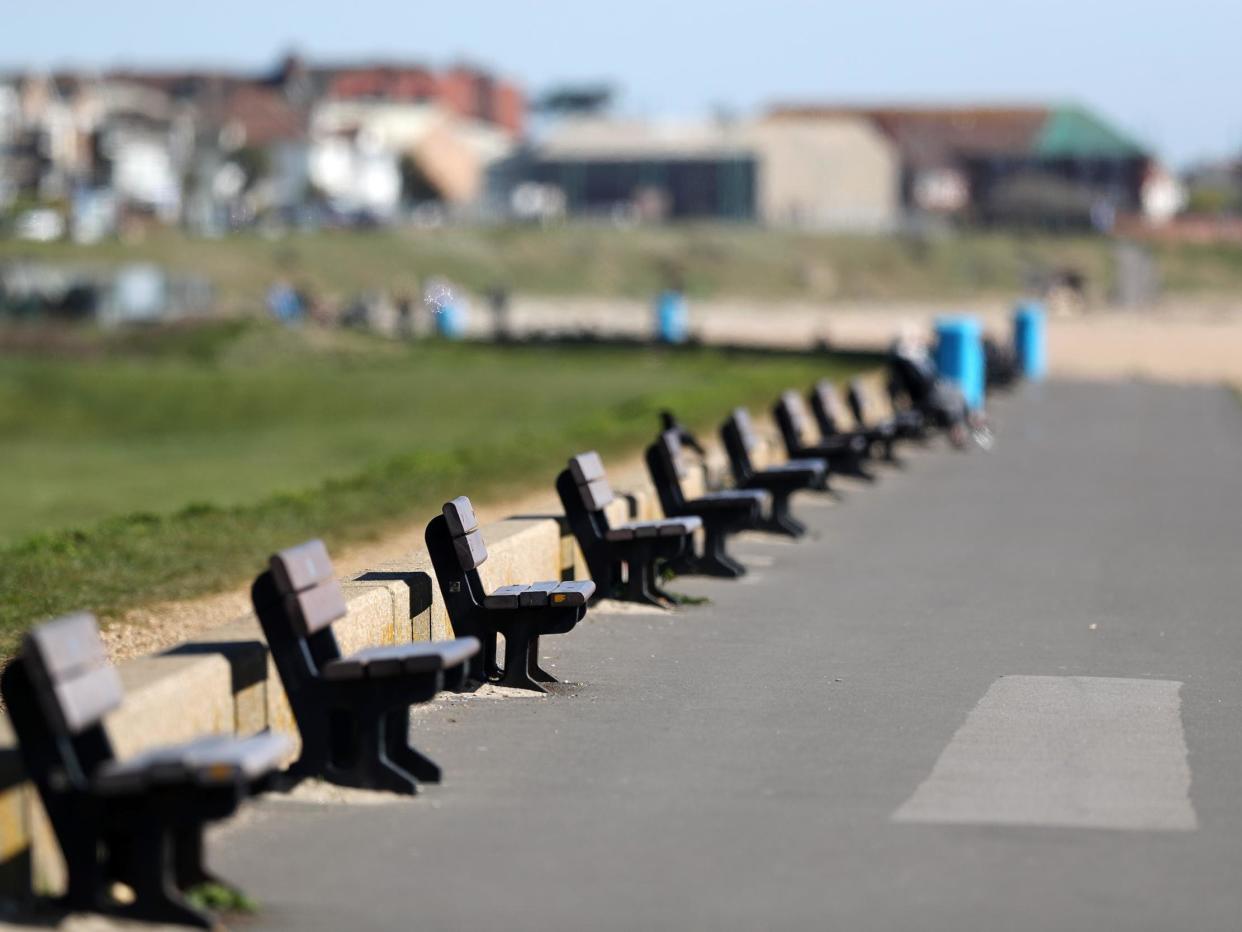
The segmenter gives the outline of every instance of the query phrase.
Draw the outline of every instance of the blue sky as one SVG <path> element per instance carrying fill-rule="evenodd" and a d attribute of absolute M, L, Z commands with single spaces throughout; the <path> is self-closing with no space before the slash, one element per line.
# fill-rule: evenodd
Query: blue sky
<path fill-rule="evenodd" d="M 233 0 L 193 3 L 85 0 L 20 4 L 21 13 L 10 20 L 0 9 L 0 68 L 70 65 L 215 64 L 258 68 L 291 46 L 314 58 L 401 57 L 443 64 L 462 58 L 492 65 L 535 91 L 561 80 L 607 79 L 623 90 L 623 109 L 636 114 L 687 116 L 724 106 L 743 113 L 775 100 L 892 101 L 1079 101 L 1094 107 L 1176 163 L 1242 150 L 1242 1 L 1190 0 L 1176 4 L 1133 0 L 928 0 L 709 2 L 702 0 L 543 0 L 404 2 L 302 0 L 299 4 Z"/>

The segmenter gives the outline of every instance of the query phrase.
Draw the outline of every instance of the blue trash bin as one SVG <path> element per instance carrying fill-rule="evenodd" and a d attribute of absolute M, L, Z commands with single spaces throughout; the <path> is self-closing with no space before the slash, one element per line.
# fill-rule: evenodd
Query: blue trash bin
<path fill-rule="evenodd" d="M 973 410 L 981 410 L 984 404 L 986 370 L 982 339 L 982 329 L 979 321 L 973 317 L 960 316 L 940 318 L 936 323 L 935 330 L 937 338 L 935 353 L 935 363 L 941 375 L 956 384 L 962 392 L 968 406 Z"/>
<path fill-rule="evenodd" d="M 434 319 L 438 335 L 446 339 L 453 340 L 461 339 L 465 335 L 467 317 L 465 308 L 458 297 L 446 302 L 434 312 Z"/>
<path fill-rule="evenodd" d="M 684 294 L 675 290 L 667 290 L 660 293 L 656 302 L 656 337 L 659 342 L 673 344 L 685 342 L 688 338 L 688 312 Z"/>
<path fill-rule="evenodd" d="M 1026 379 L 1037 382 L 1046 376 L 1047 362 L 1046 331 L 1046 313 L 1042 303 L 1035 301 L 1028 301 L 1018 305 L 1014 314 L 1014 349 L 1019 370 Z"/>

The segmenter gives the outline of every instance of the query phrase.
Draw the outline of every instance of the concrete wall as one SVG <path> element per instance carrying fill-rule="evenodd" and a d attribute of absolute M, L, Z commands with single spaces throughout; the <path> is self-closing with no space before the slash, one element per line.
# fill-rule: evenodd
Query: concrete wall
<path fill-rule="evenodd" d="M 756 125 L 752 131 L 753 144 L 759 156 L 758 215 L 769 225 L 855 232 L 885 232 L 897 227 L 900 217 L 900 161 L 892 144 L 867 121 L 852 116 L 833 119 L 767 121 Z"/>

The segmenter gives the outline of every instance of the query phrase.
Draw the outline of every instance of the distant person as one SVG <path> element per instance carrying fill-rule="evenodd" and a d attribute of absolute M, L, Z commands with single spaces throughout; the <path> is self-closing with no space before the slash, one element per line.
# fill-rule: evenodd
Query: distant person
<path fill-rule="evenodd" d="M 509 294 L 507 289 L 501 286 L 496 286 L 489 293 L 489 304 L 492 314 L 494 339 L 499 342 L 508 342 L 512 337 L 509 328 Z"/>
<path fill-rule="evenodd" d="M 281 280 L 276 282 L 269 288 L 266 298 L 267 308 L 272 317 L 286 326 L 299 323 L 303 316 L 303 306 L 301 297 L 289 282 Z"/>
<path fill-rule="evenodd" d="M 413 340 L 415 333 L 415 323 L 413 303 L 409 295 L 401 295 L 396 302 L 396 330 L 399 338 L 405 340 Z"/>

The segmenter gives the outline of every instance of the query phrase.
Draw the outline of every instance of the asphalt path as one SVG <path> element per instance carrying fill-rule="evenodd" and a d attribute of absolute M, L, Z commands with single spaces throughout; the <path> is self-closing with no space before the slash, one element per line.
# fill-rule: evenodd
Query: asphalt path
<path fill-rule="evenodd" d="M 1242 404 L 1224 389 L 1054 383 L 1030 388 L 994 407 L 999 440 L 993 452 L 921 451 L 872 487 L 851 486 L 837 505 L 804 498 L 796 504 L 813 535 L 795 544 L 748 537 L 735 550 L 753 570 L 743 581 L 679 580 L 674 587 L 712 600 L 669 616 L 597 613 L 568 636 L 546 639 L 548 666 L 568 684 L 550 698 L 443 700 L 417 714 L 414 743 L 444 765 L 445 781 L 410 800 L 334 803 L 265 799 L 211 837 L 213 862 L 264 904 L 247 929 L 579 930 L 583 929 L 1240 930 L 1242 921 Z"/>

